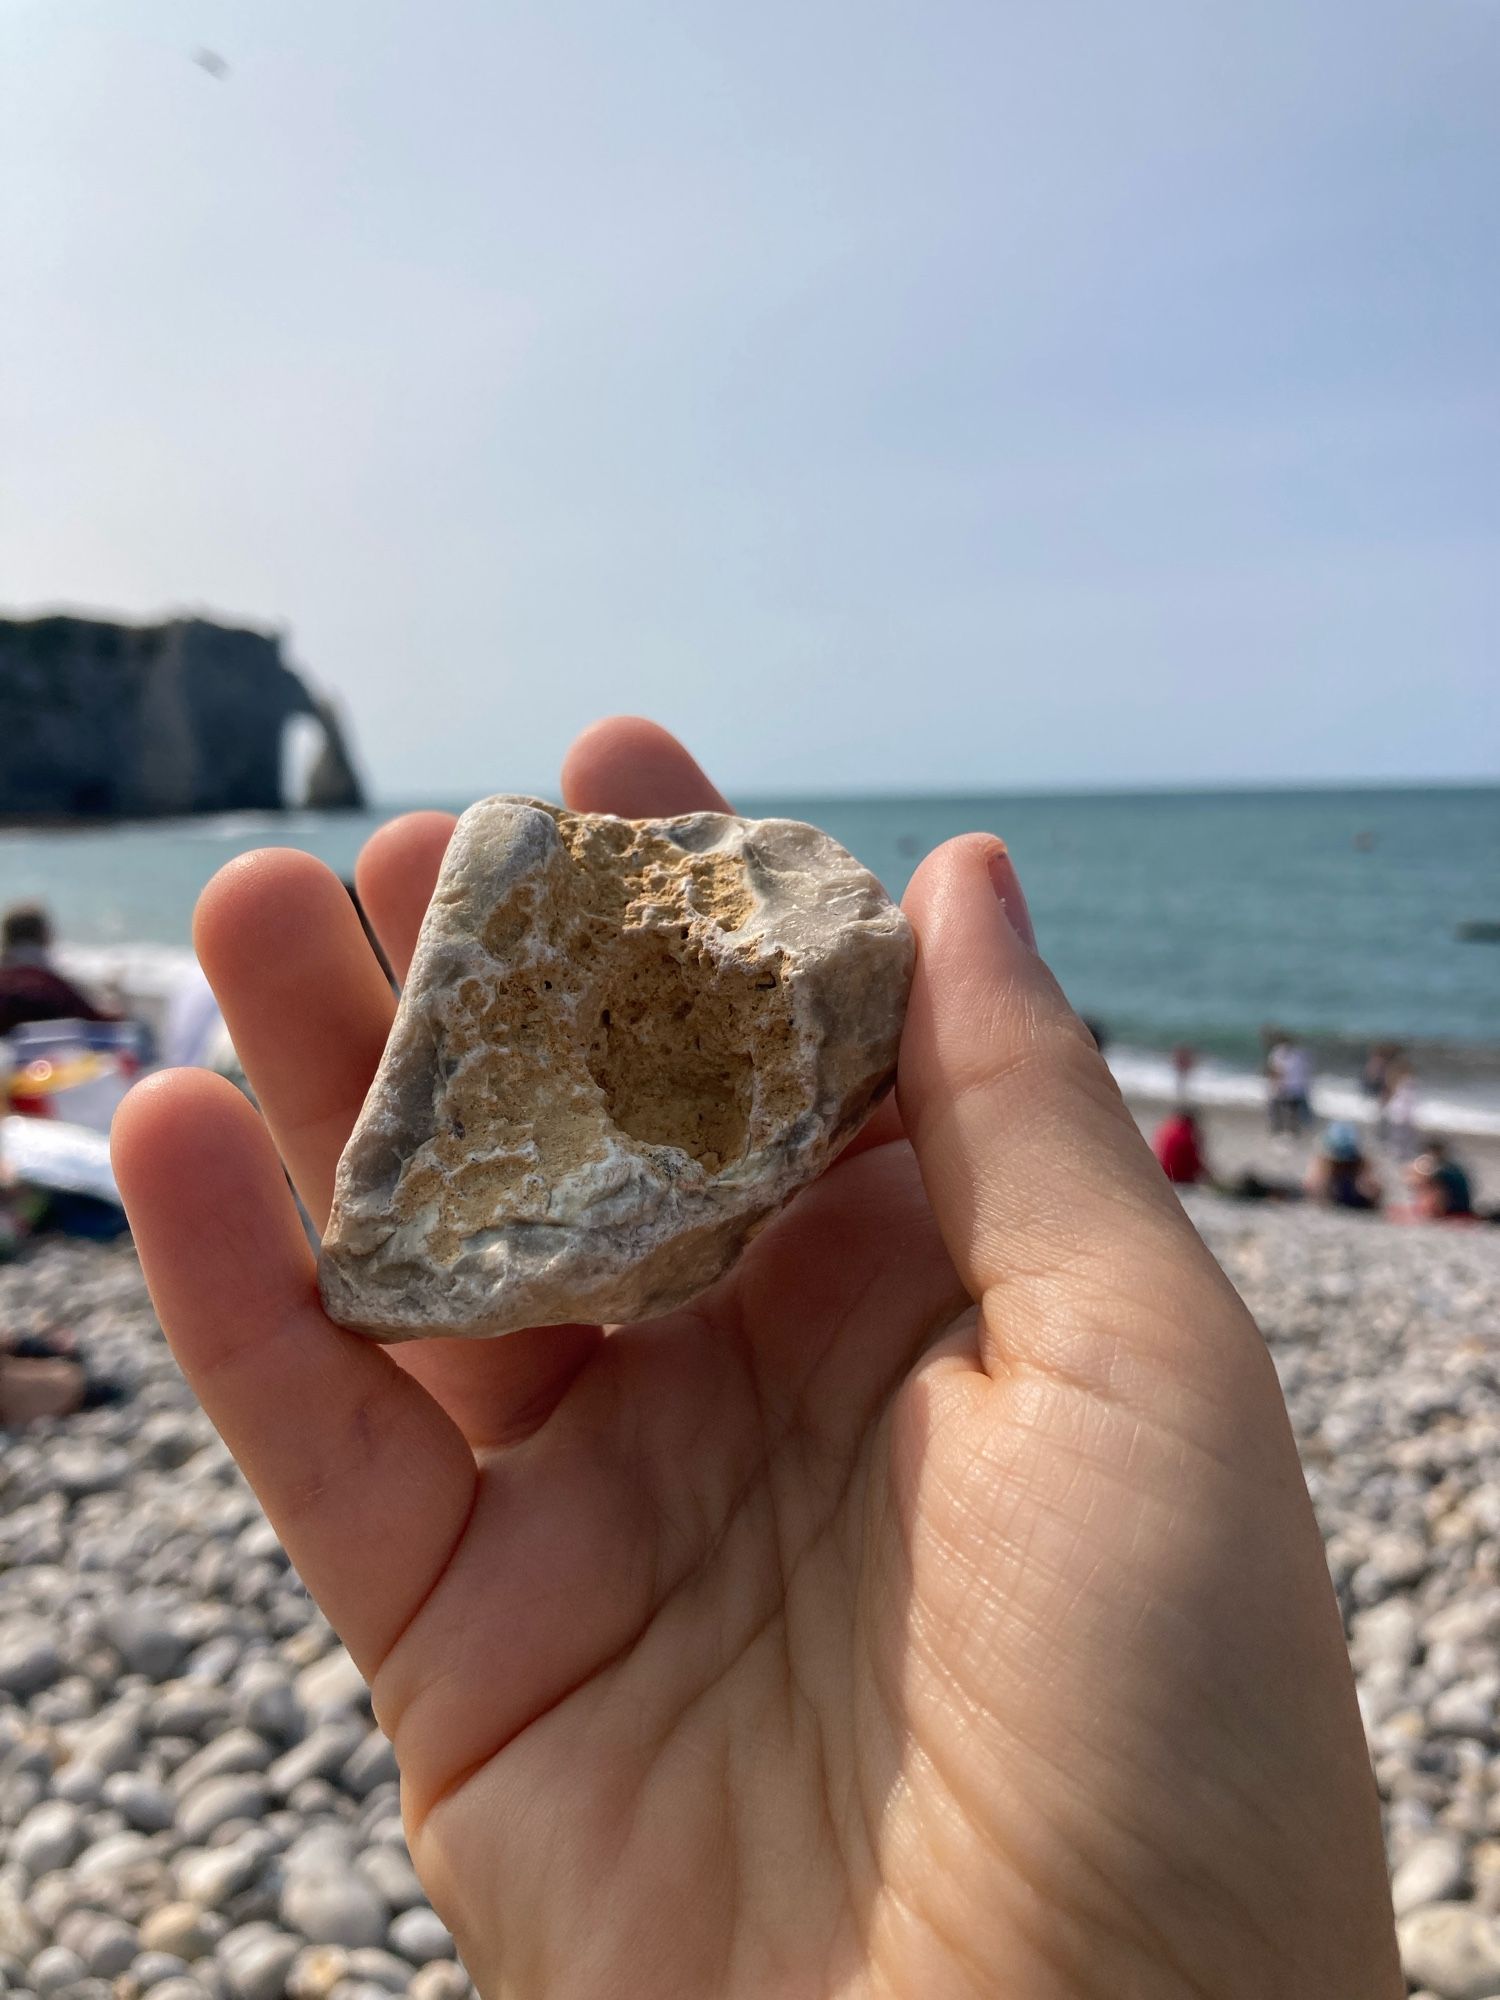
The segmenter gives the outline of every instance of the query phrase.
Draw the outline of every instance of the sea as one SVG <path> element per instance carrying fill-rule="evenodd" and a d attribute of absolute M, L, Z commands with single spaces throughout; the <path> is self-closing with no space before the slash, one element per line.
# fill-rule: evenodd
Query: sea
<path fill-rule="evenodd" d="M 1307 1038 L 1320 1066 L 1319 1106 L 1335 1116 L 1358 1112 L 1357 1069 L 1371 1041 L 1399 1041 L 1417 1066 L 1424 1120 L 1452 1131 L 1500 1134 L 1500 943 L 1465 940 L 1464 925 L 1500 925 L 1500 785 L 909 797 L 760 797 L 741 801 L 741 811 L 805 818 L 829 830 L 899 895 L 922 856 L 951 835 L 980 828 L 1005 836 L 1021 873 L 1041 947 L 1077 1008 L 1101 1033 L 1121 1084 L 1145 1097 L 1171 1094 L 1170 1050 L 1183 1043 L 1200 1052 L 1193 1090 L 1203 1103 L 1257 1102 L 1263 1029 L 1273 1024 Z M 98 828 L 0 830 L 0 902 L 39 896 L 52 907 L 70 964 L 133 995 L 162 995 L 187 965 L 193 900 L 222 862 L 259 845 L 305 848 L 348 876 L 364 838 L 402 805 L 368 813 L 248 815 Z"/>

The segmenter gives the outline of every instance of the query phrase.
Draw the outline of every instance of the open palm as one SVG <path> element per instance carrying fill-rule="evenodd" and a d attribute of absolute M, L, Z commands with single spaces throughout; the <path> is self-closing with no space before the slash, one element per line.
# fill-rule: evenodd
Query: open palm
<path fill-rule="evenodd" d="M 271 1131 L 229 1087 L 190 1073 L 152 1080 L 121 1113 L 116 1158 L 149 1279 L 176 1351 L 333 1622 L 371 1678 L 378 1716 L 396 1741 L 414 1858 L 483 1993 L 564 2000 L 708 2000 L 708 1996 L 1193 1996 L 1376 2000 L 1399 1992 L 1372 1792 L 1335 1610 L 1275 1379 L 1258 1336 L 1155 1169 L 1095 1052 L 1031 948 L 1023 901 L 999 843 L 974 835 L 928 859 L 907 897 L 920 951 L 899 1083 L 907 1140 L 890 1110 L 694 1306 L 650 1326 L 542 1328 L 494 1342 L 380 1350 L 326 1321 L 274 1145 L 317 1218 L 389 1026 L 391 998 L 337 880 L 285 850 L 234 863 L 205 895 L 198 941 Z M 569 760 L 570 804 L 645 816 L 720 803 L 684 751 L 649 725 L 617 721 L 590 732 Z M 387 827 L 363 857 L 360 887 L 391 961 L 404 967 L 451 822 L 426 814 Z"/>

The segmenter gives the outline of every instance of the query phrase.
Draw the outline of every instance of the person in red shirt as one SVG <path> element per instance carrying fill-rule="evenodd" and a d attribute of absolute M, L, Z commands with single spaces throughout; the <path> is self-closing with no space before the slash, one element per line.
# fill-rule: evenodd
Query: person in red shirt
<path fill-rule="evenodd" d="M 12 905 L 0 920 L 0 1037 L 30 1022 L 61 1020 L 103 1021 L 116 1017 L 103 1011 L 51 965 L 52 928 L 46 910 L 36 903 Z"/>
<path fill-rule="evenodd" d="M 1173 1113 L 1161 1122 L 1152 1140 L 1153 1151 L 1168 1179 L 1176 1185 L 1194 1185 L 1207 1180 L 1209 1176 L 1201 1147 L 1197 1119 L 1194 1111 L 1184 1108 Z"/>

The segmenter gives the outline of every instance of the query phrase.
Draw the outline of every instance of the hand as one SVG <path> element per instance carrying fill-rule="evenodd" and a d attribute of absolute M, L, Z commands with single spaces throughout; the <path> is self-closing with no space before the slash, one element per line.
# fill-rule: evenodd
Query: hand
<path fill-rule="evenodd" d="M 734 1273 L 695 1305 L 649 1326 L 541 1328 L 488 1343 L 377 1347 L 328 1323 L 276 1149 L 316 1219 L 387 1035 L 391 996 L 338 881 L 309 856 L 278 850 L 231 863 L 203 896 L 197 943 L 266 1118 L 208 1074 L 174 1073 L 140 1085 L 116 1121 L 116 1162 L 148 1278 L 178 1359 L 260 1495 L 301 1573 L 371 1681 L 377 1714 L 397 1745 L 412 1854 L 482 1993 L 511 2000 L 865 2000 L 1188 2000 L 1382 2000 L 1400 1993 L 1375 1801 L 1337 1615 L 1277 1381 L 1260 1336 L 1154 1164 L 1096 1051 L 1034 950 L 1015 872 L 996 839 L 971 834 L 928 857 L 906 897 L 920 950 L 893 1111 L 756 1239 Z M 722 803 L 684 751 L 650 724 L 617 720 L 591 730 L 569 756 L 564 791 L 574 807 L 643 817 Z M 361 858 L 360 892 L 394 966 L 405 969 L 452 820 L 424 813 L 385 827 Z"/>

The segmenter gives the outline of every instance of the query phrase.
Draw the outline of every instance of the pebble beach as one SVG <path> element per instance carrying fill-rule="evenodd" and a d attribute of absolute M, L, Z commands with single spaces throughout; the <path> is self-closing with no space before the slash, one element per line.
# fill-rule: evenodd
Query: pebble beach
<path fill-rule="evenodd" d="M 15 1332 L 72 1328 L 92 1368 L 124 1388 L 120 1404 L 0 1436 L 0 1994 L 104 2000 L 374 2000 L 382 1994 L 463 2000 L 473 1991 L 415 1877 L 402 1835 L 396 1768 L 357 1671 L 307 1597 L 237 1470 L 182 1382 L 160 1336 L 131 1247 L 55 1240 L 0 1273 L 0 1321 Z M 1237 1203 L 1193 1192 L 1193 1218 L 1258 1317 L 1286 1392 L 1349 1636 L 1383 1806 L 1403 1952 L 1412 1990 L 1443 2000 L 1500 1997 L 1500 1229 L 1402 1228 L 1370 1217 Z"/>
<path fill-rule="evenodd" d="M 170 1360 L 128 1239 L 110 1246 L 52 1239 L 0 1273 L 0 1323 L 19 1333 L 71 1328 L 92 1371 L 124 1388 L 122 1403 L 0 1435 L 0 1994 L 97 2000 L 366 2000 L 406 1992 L 418 2000 L 467 2000 L 473 1990 L 416 1879 L 403 1838 L 394 1755 L 373 1721 L 363 1680 L 289 1567 L 275 1534 Z"/>

